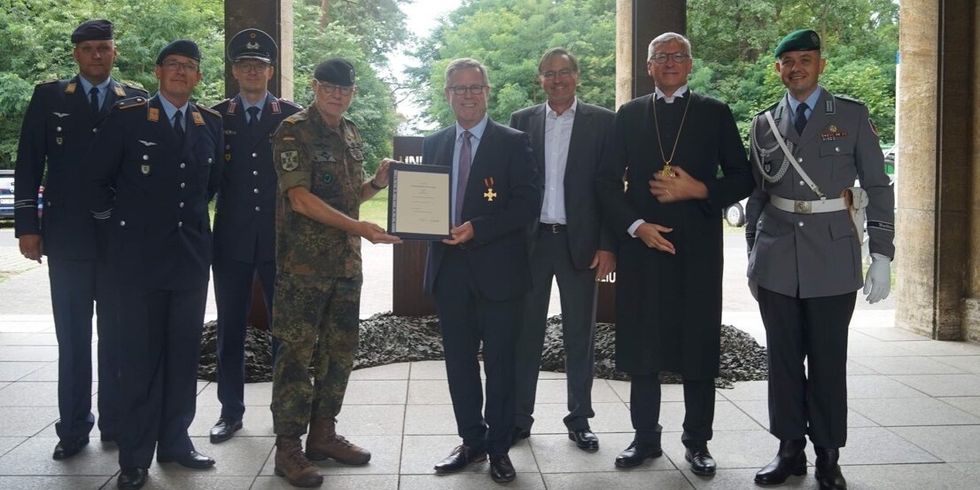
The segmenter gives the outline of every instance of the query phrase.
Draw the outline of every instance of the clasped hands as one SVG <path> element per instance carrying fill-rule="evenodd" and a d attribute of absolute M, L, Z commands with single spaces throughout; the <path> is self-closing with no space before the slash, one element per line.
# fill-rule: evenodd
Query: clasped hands
<path fill-rule="evenodd" d="M 693 199 L 703 199 L 707 197 L 707 187 L 700 181 L 694 178 L 683 169 L 676 166 L 672 168 L 674 176 L 666 176 L 657 171 L 649 182 L 649 192 L 661 203 L 670 203 Z M 643 241 L 646 246 L 671 254 L 677 254 L 674 245 L 663 236 L 673 229 L 654 223 L 642 223 L 634 232 L 635 236 Z"/>

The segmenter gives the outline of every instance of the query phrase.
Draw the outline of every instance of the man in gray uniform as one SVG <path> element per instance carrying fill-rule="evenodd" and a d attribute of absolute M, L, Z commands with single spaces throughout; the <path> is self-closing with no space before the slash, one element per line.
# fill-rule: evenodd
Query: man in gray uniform
<path fill-rule="evenodd" d="M 858 289 L 862 286 L 861 243 L 866 212 L 872 262 L 863 286 L 871 304 L 885 298 L 889 291 L 890 263 L 894 254 L 894 193 L 885 169 L 878 138 L 866 106 L 857 101 L 832 95 L 817 84 L 826 62 L 820 54 L 820 38 L 813 30 L 800 30 L 786 36 L 775 49 L 775 67 L 788 91 L 778 103 L 756 116 L 751 127 L 751 158 L 757 186 L 748 204 L 746 235 L 750 252 L 748 274 L 750 287 L 758 300 L 768 339 L 770 432 L 781 441 L 776 459 L 756 474 L 755 481 L 760 484 L 778 484 L 806 472 L 805 437 L 808 433 L 816 453 L 815 475 L 821 488 L 842 489 L 847 488 L 838 463 L 839 449 L 846 443 L 846 373 L 847 333 Z M 857 177 L 861 187 L 853 187 Z"/>

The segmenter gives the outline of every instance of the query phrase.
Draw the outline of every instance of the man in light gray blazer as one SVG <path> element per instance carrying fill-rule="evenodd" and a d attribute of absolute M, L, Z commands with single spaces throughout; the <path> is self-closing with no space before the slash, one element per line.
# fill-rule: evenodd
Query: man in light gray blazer
<path fill-rule="evenodd" d="M 532 290 L 526 298 L 524 321 L 516 349 L 516 384 L 514 443 L 530 435 L 537 380 L 553 278 L 557 278 L 561 300 L 563 337 L 566 356 L 568 414 L 564 419 L 570 439 L 581 449 L 592 452 L 598 449 L 598 439 L 590 429 L 589 419 L 595 415 L 590 404 L 593 373 L 597 281 L 615 270 L 614 238 L 601 224 L 595 182 L 600 162 L 611 154 L 614 113 L 604 108 L 578 101 L 575 94 L 580 71 L 575 57 L 565 49 L 553 48 L 544 53 L 539 63 L 538 80 L 548 96 L 548 102 L 517 111 L 511 116 L 510 126 L 528 133 L 540 172 L 544 177 L 544 193 L 539 222 L 531 234 L 531 258 Z"/>

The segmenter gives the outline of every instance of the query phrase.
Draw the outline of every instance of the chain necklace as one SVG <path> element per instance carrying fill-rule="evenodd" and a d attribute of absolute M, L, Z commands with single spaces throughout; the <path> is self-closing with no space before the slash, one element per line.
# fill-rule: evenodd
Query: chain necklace
<path fill-rule="evenodd" d="M 659 148 L 664 165 L 659 174 L 663 177 L 676 177 L 676 173 L 671 166 L 673 160 L 676 152 L 677 146 L 683 130 L 688 110 L 692 97 L 689 90 L 684 111 L 673 146 L 669 159 L 664 154 L 664 148 L 661 139 L 657 115 L 656 96 L 654 96 L 653 110 L 656 134 Z"/>

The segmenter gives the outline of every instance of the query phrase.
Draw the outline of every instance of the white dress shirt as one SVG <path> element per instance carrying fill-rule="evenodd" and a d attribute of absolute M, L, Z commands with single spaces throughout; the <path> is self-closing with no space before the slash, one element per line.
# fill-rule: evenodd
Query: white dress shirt
<path fill-rule="evenodd" d="M 551 224 L 567 224 L 565 206 L 564 179 L 567 163 L 570 139 L 577 107 L 577 97 L 568 109 L 559 115 L 553 110 L 549 104 L 545 104 L 546 110 L 544 133 L 545 187 L 540 218 L 540 222 Z"/>

